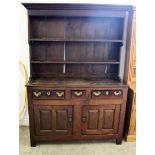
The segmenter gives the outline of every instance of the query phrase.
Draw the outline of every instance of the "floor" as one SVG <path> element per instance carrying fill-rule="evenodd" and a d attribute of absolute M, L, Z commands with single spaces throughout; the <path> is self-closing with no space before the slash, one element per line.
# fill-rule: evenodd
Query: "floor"
<path fill-rule="evenodd" d="M 136 143 L 134 142 L 128 142 L 123 141 L 122 145 L 116 145 L 114 141 L 99 141 L 93 140 L 89 141 L 71 142 L 64 142 L 58 143 L 58 142 L 39 144 L 35 147 L 30 147 L 29 136 L 29 131 L 28 127 L 20 127 L 19 134 L 19 143 L 20 141 L 19 147 L 20 145 L 19 151 L 19 155 L 136 155 Z"/>

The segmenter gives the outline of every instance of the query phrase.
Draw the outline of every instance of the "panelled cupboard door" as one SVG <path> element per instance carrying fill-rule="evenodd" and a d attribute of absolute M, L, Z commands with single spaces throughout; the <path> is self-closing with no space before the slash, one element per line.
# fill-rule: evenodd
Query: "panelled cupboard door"
<path fill-rule="evenodd" d="M 58 134 L 61 135 L 71 135 L 72 133 L 72 129 L 73 111 L 72 106 L 35 106 L 34 109 L 35 129 L 36 135 L 44 135 L 46 134 L 53 135 L 53 136 Z"/>
<path fill-rule="evenodd" d="M 106 105 L 102 106 L 83 106 L 82 111 L 82 133 L 83 135 L 88 134 L 95 134 L 93 135 L 100 134 L 117 134 L 118 130 L 119 119 L 120 111 L 120 105 Z"/>

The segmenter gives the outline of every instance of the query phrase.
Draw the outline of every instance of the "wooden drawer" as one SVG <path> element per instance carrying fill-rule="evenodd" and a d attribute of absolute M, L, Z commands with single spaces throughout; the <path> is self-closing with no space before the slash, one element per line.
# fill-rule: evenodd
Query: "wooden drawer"
<path fill-rule="evenodd" d="M 32 93 L 33 93 L 32 96 L 33 94 L 33 99 L 65 99 L 65 90 L 33 90 Z"/>
<path fill-rule="evenodd" d="M 74 99 L 85 99 L 86 97 L 86 90 L 71 90 L 71 98 Z"/>
<path fill-rule="evenodd" d="M 111 97 L 118 98 L 122 97 L 123 93 L 124 92 L 120 89 L 116 89 L 118 90 L 92 90 L 91 94 L 91 98 L 94 99 L 99 99 Z"/>

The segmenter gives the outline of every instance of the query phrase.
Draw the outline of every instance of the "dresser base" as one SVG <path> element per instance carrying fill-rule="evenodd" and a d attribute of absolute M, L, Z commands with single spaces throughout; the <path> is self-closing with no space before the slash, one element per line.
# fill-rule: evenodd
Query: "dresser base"
<path fill-rule="evenodd" d="M 126 107 L 126 101 L 128 86 L 122 83 L 108 84 L 104 82 L 101 86 L 99 82 L 97 82 L 96 85 L 86 83 L 84 87 L 71 84 L 73 85 L 68 85 L 68 83 L 52 85 L 46 85 L 42 83 L 30 83 L 27 87 L 28 100 L 29 114 L 30 130 L 31 146 L 35 147 L 37 143 L 41 142 L 54 141 L 68 141 L 91 140 L 109 140 L 111 139 L 116 140 L 116 144 L 122 144 L 122 139 L 124 123 L 124 119 Z"/>
<path fill-rule="evenodd" d="M 82 141 L 93 140 L 103 140 L 104 143 L 104 141 L 108 142 L 108 140 L 115 140 L 117 145 L 121 145 L 122 143 L 122 138 L 115 139 L 111 138 L 106 138 L 108 137 L 104 138 L 101 136 L 102 137 L 97 137 L 89 138 L 91 137 L 84 138 L 78 139 L 80 138 L 76 139 L 72 139 L 74 138 L 68 139 L 62 139 L 64 140 L 60 139 L 56 139 L 52 140 L 54 139 L 50 139 L 44 138 L 46 139 L 42 138 L 36 138 L 39 140 L 36 141 L 32 141 L 31 139 L 31 147 L 36 147 L 38 143 L 51 142 L 60 142 L 60 143 L 65 141 L 68 142 Z"/>

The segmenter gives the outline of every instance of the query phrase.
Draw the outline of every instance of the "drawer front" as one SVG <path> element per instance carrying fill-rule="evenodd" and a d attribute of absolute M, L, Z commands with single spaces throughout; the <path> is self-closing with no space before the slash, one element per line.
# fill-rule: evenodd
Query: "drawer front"
<path fill-rule="evenodd" d="M 99 99 L 111 97 L 118 98 L 122 97 L 123 93 L 124 92 L 120 89 L 116 90 L 92 90 L 91 94 L 91 98 L 94 99 Z"/>
<path fill-rule="evenodd" d="M 85 99 L 86 97 L 86 90 L 72 90 L 71 93 L 71 98 L 74 99 Z"/>
<path fill-rule="evenodd" d="M 32 93 L 33 93 L 32 96 L 33 94 L 33 99 L 65 99 L 65 90 L 33 90 Z"/>

